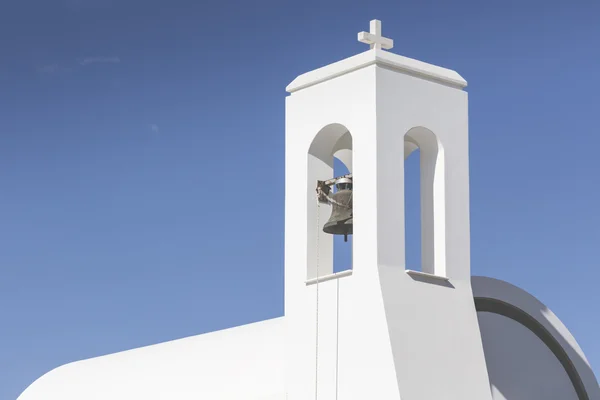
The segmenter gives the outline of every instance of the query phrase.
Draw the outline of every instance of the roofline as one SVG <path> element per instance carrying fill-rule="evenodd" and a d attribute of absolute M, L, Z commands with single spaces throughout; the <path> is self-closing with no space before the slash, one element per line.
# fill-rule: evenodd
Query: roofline
<path fill-rule="evenodd" d="M 303 74 L 294 79 L 286 88 L 287 92 L 292 93 L 372 65 L 379 65 L 393 70 L 450 86 L 461 90 L 467 86 L 467 81 L 456 72 L 452 70 L 430 64 L 375 48 L 345 59 Z"/>

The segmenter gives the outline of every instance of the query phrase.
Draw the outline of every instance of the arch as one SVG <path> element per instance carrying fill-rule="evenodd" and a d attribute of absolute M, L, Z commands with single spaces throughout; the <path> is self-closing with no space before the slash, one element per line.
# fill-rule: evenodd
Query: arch
<path fill-rule="evenodd" d="M 308 154 L 326 163 L 330 163 L 334 154 L 339 151 L 346 150 L 352 150 L 352 137 L 349 130 L 343 125 L 339 123 L 332 123 L 325 126 L 317 132 L 310 145 Z"/>
<path fill-rule="evenodd" d="M 547 347 L 560 363 L 564 369 L 580 399 L 600 399 L 600 387 L 593 371 L 583 351 L 570 331 L 552 310 L 530 293 L 519 287 L 499 279 L 481 276 L 471 276 L 471 283 L 476 311 L 497 314 L 510 319 L 522 325 L 534 334 Z"/>
<path fill-rule="evenodd" d="M 318 180 L 327 180 L 334 177 L 334 157 L 344 164 L 348 171 L 352 173 L 352 135 L 345 125 L 338 123 L 331 123 L 320 129 L 315 135 L 309 147 L 307 157 L 307 233 L 307 280 L 333 274 L 334 241 L 332 236 L 322 231 L 322 226 L 329 218 L 331 214 L 331 207 L 327 205 L 319 205 L 316 200 L 316 185 Z"/>
<path fill-rule="evenodd" d="M 445 208 L 445 163 L 443 146 L 434 132 L 424 126 L 417 126 L 408 130 L 404 136 L 404 161 L 418 148 L 420 152 L 420 179 L 421 229 L 421 271 L 441 276 L 446 276 L 446 248 L 445 227 L 446 223 Z"/>
<path fill-rule="evenodd" d="M 487 312 L 504 316 L 522 325 L 539 338 L 548 348 L 560 363 L 568 376 L 579 399 L 580 400 L 590 400 L 580 375 L 569 356 L 562 346 L 546 328 L 533 317 L 521 309 L 507 302 L 498 299 L 486 297 L 475 297 L 474 300 L 477 313 Z"/>

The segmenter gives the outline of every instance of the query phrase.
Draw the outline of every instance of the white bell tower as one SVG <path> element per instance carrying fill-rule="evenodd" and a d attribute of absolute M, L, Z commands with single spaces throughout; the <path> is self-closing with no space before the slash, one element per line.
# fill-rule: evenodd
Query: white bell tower
<path fill-rule="evenodd" d="M 371 21 L 371 32 L 359 32 L 359 40 L 370 45 L 370 50 L 299 76 L 287 88 L 286 111 L 285 317 L 287 322 L 286 389 L 289 400 L 323 399 L 491 400 L 489 384 L 470 280 L 468 127 L 468 105 L 465 80 L 456 72 L 384 51 L 393 47 L 393 41 L 381 36 L 381 22 Z M 333 155 L 346 164 L 353 177 L 353 269 L 333 275 L 333 239 L 321 229 L 331 214 L 330 206 L 317 203 L 316 182 L 333 178 Z M 420 272 L 405 269 L 404 209 L 404 159 L 417 147 L 421 155 L 422 264 Z"/>

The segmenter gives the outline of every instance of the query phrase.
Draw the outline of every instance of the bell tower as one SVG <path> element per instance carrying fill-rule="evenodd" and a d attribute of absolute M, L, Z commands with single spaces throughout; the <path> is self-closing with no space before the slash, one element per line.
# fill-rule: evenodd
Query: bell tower
<path fill-rule="evenodd" d="M 486 367 L 470 282 L 468 125 L 468 104 L 465 79 L 453 71 L 388 52 L 394 41 L 381 36 L 381 22 L 373 20 L 369 32 L 359 32 L 358 40 L 371 46 L 367 51 L 299 76 L 287 87 L 286 110 L 285 314 L 287 330 L 286 379 L 287 398 L 291 400 L 322 399 L 485 400 L 491 398 Z M 421 190 L 422 264 L 420 272 L 405 268 L 404 210 L 404 159 L 418 147 L 421 155 Z M 353 270 L 333 274 L 333 234 L 353 234 Z M 328 188 L 339 182 L 339 178 L 351 178 L 341 190 L 351 190 L 335 200 Z M 332 209 L 340 198 L 347 199 L 340 204 L 351 205 L 351 213 L 345 208 L 331 228 Z M 334 177 L 333 157 L 343 162 L 351 173 L 350 177 Z"/>

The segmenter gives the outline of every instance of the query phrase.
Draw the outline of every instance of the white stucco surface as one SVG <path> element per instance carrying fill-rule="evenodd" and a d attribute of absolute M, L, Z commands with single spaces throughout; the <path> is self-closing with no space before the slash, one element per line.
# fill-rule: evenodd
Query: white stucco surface
<path fill-rule="evenodd" d="M 283 317 L 248 325 L 173 341 L 64 365 L 44 375 L 27 388 L 17 400 L 194 400 L 203 399 L 218 400 L 223 399 L 276 400 L 285 399 L 283 383 L 284 327 Z"/>

